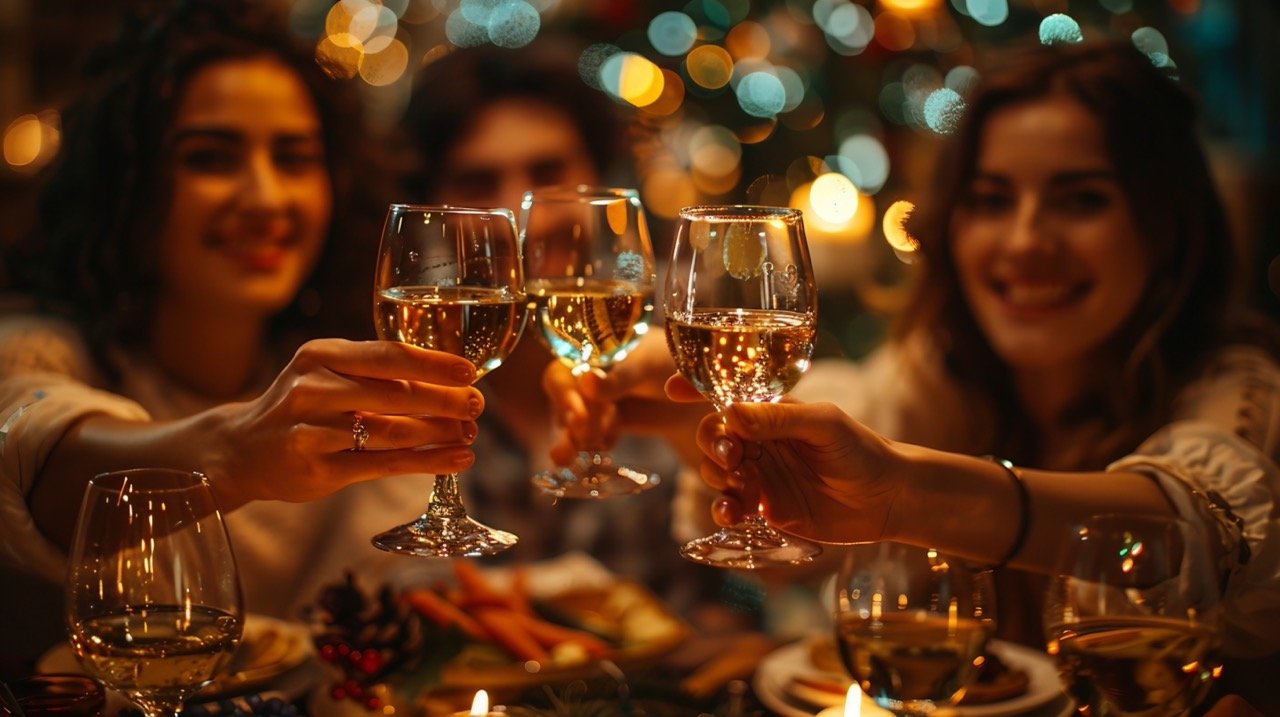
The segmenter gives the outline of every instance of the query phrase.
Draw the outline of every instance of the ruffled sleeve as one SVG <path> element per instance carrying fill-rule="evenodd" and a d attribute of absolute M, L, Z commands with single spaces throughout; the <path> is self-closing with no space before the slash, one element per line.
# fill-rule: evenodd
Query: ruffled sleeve
<path fill-rule="evenodd" d="M 88 385 L 94 374 L 87 352 L 71 327 L 32 317 L 9 317 L 0 323 L 0 562 L 60 582 L 65 558 L 37 529 L 26 501 L 49 454 L 70 428 L 88 415 L 105 414 L 128 420 L 148 420 L 148 413 L 133 401 Z"/>
<path fill-rule="evenodd" d="M 1205 528 L 1217 551 L 1227 616 L 1226 653 L 1238 657 L 1257 657 L 1280 651 L 1280 468 L 1276 462 L 1280 442 L 1280 368 L 1262 351 L 1242 348 L 1225 352 L 1179 399 L 1177 419 L 1147 440 L 1132 454 L 1109 466 L 1109 470 L 1146 472 L 1157 481 L 1181 516 Z"/>

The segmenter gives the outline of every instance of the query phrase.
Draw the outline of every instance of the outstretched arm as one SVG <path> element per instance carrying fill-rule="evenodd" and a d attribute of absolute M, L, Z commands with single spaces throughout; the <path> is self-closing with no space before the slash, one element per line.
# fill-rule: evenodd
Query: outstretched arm
<path fill-rule="evenodd" d="M 40 531 L 64 547 L 69 543 L 83 487 L 91 476 L 105 471 L 150 466 L 198 470 L 207 474 L 224 512 L 256 499 L 298 502 L 318 498 L 356 482 L 394 474 L 459 471 L 474 461 L 469 445 L 476 433 L 475 419 L 484 408 L 481 393 L 470 386 L 475 370 L 467 360 L 394 342 L 356 342 L 328 338 L 306 343 L 263 395 L 249 402 L 226 404 L 181 420 L 164 422 L 134 421 L 93 414 L 74 424 L 50 451 L 28 500 Z M 370 435 L 364 451 L 353 451 L 353 420 L 358 413 Z"/>

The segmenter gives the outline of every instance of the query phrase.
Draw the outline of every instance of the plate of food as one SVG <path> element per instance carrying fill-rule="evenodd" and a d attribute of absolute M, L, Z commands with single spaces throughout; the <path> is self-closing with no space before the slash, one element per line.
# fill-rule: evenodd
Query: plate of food
<path fill-rule="evenodd" d="M 257 614 L 250 614 L 245 617 L 242 639 L 230 663 L 221 673 L 197 692 L 193 699 L 197 701 L 215 699 L 269 689 L 293 700 L 306 694 L 322 675 L 317 663 L 309 629 L 304 625 Z M 68 643 L 63 643 L 47 651 L 37 662 L 37 671 L 43 673 L 82 673 L 83 669 Z"/>
<path fill-rule="evenodd" d="M 450 699 L 482 689 L 498 696 L 514 696 L 531 686 L 569 682 L 655 660 L 676 648 L 689 635 L 689 628 L 644 586 L 572 562 L 483 573 L 471 560 L 454 560 L 449 575 L 395 586 L 385 585 L 370 594 L 351 580 L 325 588 L 314 611 L 312 635 L 321 658 L 331 668 L 328 694 L 313 701 L 313 714 L 339 714 L 353 700 L 372 710 L 385 702 L 407 705 L 445 695 Z"/>
<path fill-rule="evenodd" d="M 994 640 L 989 643 L 978 681 L 966 691 L 966 696 L 956 707 L 940 709 L 934 714 L 956 717 L 1006 717 L 1010 715 L 1032 715 L 1048 717 L 1064 717 L 1072 712 L 1071 703 L 1061 691 L 1055 666 L 1048 656 L 1038 651 L 1008 642 Z M 753 687 L 760 700 L 774 712 L 785 717 L 811 717 L 823 708 L 843 704 L 850 682 L 838 657 L 832 637 L 816 636 L 780 648 L 764 658 L 756 671 Z M 891 714 L 863 695 L 863 714 L 887 717 Z"/>

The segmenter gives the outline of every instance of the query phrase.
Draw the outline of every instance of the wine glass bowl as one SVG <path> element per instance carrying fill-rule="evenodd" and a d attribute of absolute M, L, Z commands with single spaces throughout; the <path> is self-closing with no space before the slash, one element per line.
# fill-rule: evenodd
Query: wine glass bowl
<path fill-rule="evenodd" d="M 963 562 L 930 549 L 885 542 L 850 546 L 836 580 L 835 634 L 837 647 L 848 674 L 875 703 L 899 715 L 922 715 L 958 700 L 976 677 L 981 655 L 995 626 L 994 599 L 989 575 L 971 570 Z"/>
<path fill-rule="evenodd" d="M 70 556 L 66 614 L 72 650 L 87 672 L 139 704 L 149 717 L 176 715 L 184 700 L 221 670 L 230 660 L 243 632 L 243 613 L 236 565 L 226 530 L 207 481 L 199 473 L 162 469 L 136 469 L 95 476 L 86 487 Z"/>
<path fill-rule="evenodd" d="M 636 190 L 580 186 L 537 189 L 524 194 L 521 207 L 520 233 L 526 283 L 534 324 L 547 348 L 578 377 L 589 372 L 601 375 L 626 357 L 648 330 L 654 306 L 655 264 L 644 210 Z M 581 451 L 569 465 L 537 474 L 532 483 L 555 497 L 597 499 L 641 492 L 660 484 L 660 476 L 646 468 L 618 463 L 600 444 Z"/>
<path fill-rule="evenodd" d="M 468 359 L 475 366 L 477 379 L 501 365 L 520 337 L 526 314 L 522 272 L 513 213 L 506 209 L 479 209 L 394 203 L 389 207 L 380 244 L 374 294 L 374 321 L 380 338 L 453 354 Z M 437 475 L 427 509 L 417 519 L 374 536 L 373 545 L 386 551 L 422 556 L 475 556 L 497 554 L 517 544 L 517 536 L 479 523 L 467 514 L 457 484 L 457 474 Z"/>
<path fill-rule="evenodd" d="M 811 362 L 816 326 L 816 291 L 800 212 L 794 209 L 746 206 L 701 206 L 681 210 L 667 281 L 665 305 L 667 343 L 679 372 L 720 411 L 735 402 L 769 402 L 778 400 L 794 386 Z M 741 522 L 683 545 L 681 554 L 692 561 L 723 567 L 751 569 L 809 562 L 821 549 L 815 544 L 783 533 L 768 525 L 757 505 Z"/>
<path fill-rule="evenodd" d="M 1222 607 L 1207 537 L 1190 523 L 1176 518 L 1130 515 L 1093 515 L 1072 532 L 1060 575 L 1055 578 L 1046 596 L 1045 619 L 1048 652 L 1057 659 L 1061 681 L 1083 715 L 1186 715 L 1205 698 L 1220 670 Z"/>

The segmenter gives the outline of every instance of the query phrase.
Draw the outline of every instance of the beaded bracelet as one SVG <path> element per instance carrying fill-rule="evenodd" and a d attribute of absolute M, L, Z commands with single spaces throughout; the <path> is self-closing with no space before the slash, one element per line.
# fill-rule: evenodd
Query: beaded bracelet
<path fill-rule="evenodd" d="M 1010 461 L 993 456 L 984 457 L 1003 468 L 1013 481 L 1018 493 L 1019 509 L 1019 525 L 1013 543 L 1002 559 L 992 566 L 992 570 L 1003 569 L 1024 547 L 1029 531 L 1031 520 L 1031 508 L 1029 491 L 1021 474 Z"/>

